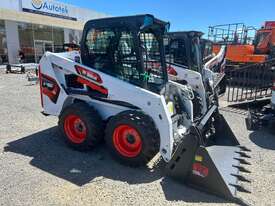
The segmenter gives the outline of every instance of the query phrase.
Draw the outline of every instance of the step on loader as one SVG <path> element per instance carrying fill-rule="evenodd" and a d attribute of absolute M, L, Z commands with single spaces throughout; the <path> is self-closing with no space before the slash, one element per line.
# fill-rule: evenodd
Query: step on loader
<path fill-rule="evenodd" d="M 188 75 L 180 82 L 169 80 L 166 63 L 164 44 L 164 36 L 169 28 L 169 23 L 157 19 L 151 15 L 139 15 L 135 16 L 105 18 L 88 21 L 85 25 L 79 52 L 75 51 L 63 53 L 45 53 L 40 62 L 39 74 L 40 78 L 41 99 L 43 114 L 58 116 L 59 120 L 58 125 L 64 139 L 73 148 L 83 151 L 95 146 L 104 139 L 108 149 L 114 158 L 123 164 L 131 166 L 137 166 L 146 165 L 158 152 L 167 164 L 167 173 L 172 176 L 207 192 L 213 193 L 230 200 L 237 200 L 236 191 L 246 191 L 237 182 L 246 180 L 238 171 L 247 171 L 240 165 L 248 162 L 244 159 L 249 157 L 245 152 L 249 150 L 241 146 L 223 117 L 218 111 L 217 97 L 211 88 L 212 73 L 201 68 L 194 71 L 190 69 L 179 67 L 182 71 L 187 70 Z M 195 112 L 195 107 L 200 110 Z"/>

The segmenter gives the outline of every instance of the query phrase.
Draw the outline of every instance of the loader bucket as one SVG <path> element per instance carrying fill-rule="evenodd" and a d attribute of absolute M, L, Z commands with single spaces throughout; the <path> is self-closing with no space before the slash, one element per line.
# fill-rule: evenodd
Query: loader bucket
<path fill-rule="evenodd" d="M 245 173 L 250 173 L 242 166 L 250 163 L 245 159 L 250 157 L 245 153 L 250 150 L 240 146 L 232 131 L 231 131 L 223 125 L 224 129 L 223 137 L 216 137 L 219 145 L 214 145 L 204 146 L 199 143 L 200 134 L 199 129 L 194 126 L 191 128 L 189 134 L 185 136 L 175 151 L 172 158 L 168 163 L 166 169 L 167 174 L 173 178 L 205 192 L 210 193 L 223 198 L 227 200 L 235 202 L 239 204 L 246 205 L 246 203 L 237 196 L 237 191 L 251 193 L 238 183 L 243 182 L 251 182 L 243 176 L 240 172 Z M 223 146 L 221 139 L 225 139 Z"/>

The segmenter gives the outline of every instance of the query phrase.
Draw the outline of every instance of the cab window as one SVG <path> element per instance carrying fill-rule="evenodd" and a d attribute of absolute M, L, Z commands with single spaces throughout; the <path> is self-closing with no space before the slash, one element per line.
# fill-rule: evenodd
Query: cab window
<path fill-rule="evenodd" d="M 134 35 L 132 32 L 125 30 L 96 29 L 95 29 L 91 29 L 88 33 L 86 39 L 86 49 L 88 52 L 88 56 L 84 63 L 93 68 L 116 77 L 120 79 L 137 85 L 141 85 L 142 78 L 140 70 L 137 64 L 137 55 L 134 43 Z"/>

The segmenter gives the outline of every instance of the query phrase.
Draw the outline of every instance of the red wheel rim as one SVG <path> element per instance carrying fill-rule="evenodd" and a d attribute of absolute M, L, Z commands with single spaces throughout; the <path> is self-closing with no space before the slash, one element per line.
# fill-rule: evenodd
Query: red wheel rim
<path fill-rule="evenodd" d="M 83 142 L 86 139 L 87 135 L 87 129 L 85 124 L 78 115 L 68 115 L 65 119 L 64 126 L 64 130 L 68 138 L 74 143 L 79 144 Z"/>
<path fill-rule="evenodd" d="M 116 149 L 120 154 L 126 157 L 135 157 L 141 152 L 142 146 L 142 141 L 140 135 L 136 129 L 128 125 L 120 125 L 114 130 L 113 137 L 113 142 Z"/>

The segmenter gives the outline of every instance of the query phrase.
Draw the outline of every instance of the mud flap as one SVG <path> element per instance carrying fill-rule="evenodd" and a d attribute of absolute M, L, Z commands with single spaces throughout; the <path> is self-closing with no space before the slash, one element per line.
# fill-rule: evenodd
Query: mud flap
<path fill-rule="evenodd" d="M 210 193 L 228 200 L 236 202 L 240 204 L 246 205 L 246 203 L 237 197 L 237 191 L 246 192 L 250 192 L 238 183 L 241 181 L 246 182 L 251 182 L 238 172 L 250 172 L 241 165 L 246 164 L 250 164 L 243 158 L 250 158 L 245 152 L 250 150 L 238 145 L 234 146 L 214 145 L 205 147 L 199 144 L 199 136 L 198 129 L 192 127 L 189 134 L 185 136 L 181 143 L 178 146 L 172 158 L 167 165 L 166 170 L 167 174 L 181 182 L 185 183 L 198 189 Z M 225 142 L 235 142 L 235 138 L 233 140 Z"/>

